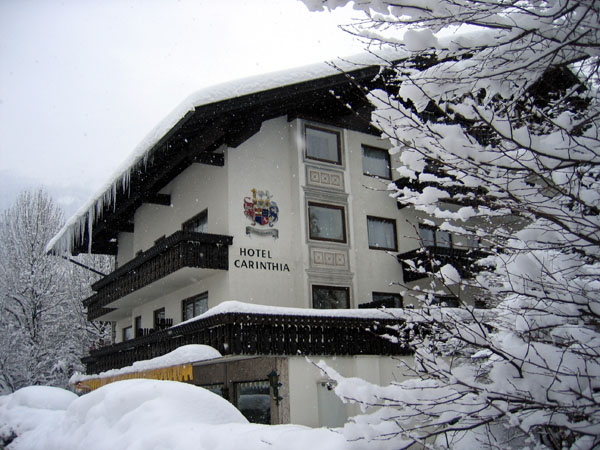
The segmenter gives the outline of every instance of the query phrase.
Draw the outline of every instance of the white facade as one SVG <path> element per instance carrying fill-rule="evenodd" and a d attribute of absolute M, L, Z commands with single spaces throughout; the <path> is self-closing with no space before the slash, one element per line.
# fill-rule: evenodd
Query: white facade
<path fill-rule="evenodd" d="M 143 204 L 135 213 L 133 233 L 119 233 L 117 265 L 122 265 L 153 246 L 157 240 L 181 229 L 183 223 L 202 211 L 207 210 L 207 232 L 233 236 L 233 244 L 229 249 L 229 271 L 186 268 L 116 301 L 109 306 L 117 309 L 104 318 L 117 321 L 117 341 L 123 338 L 122 329 L 133 325 L 134 318 L 140 316 L 142 328 L 152 328 L 154 310 L 165 307 L 165 316 L 176 324 L 182 321 L 182 300 L 208 291 L 208 308 L 230 299 L 265 305 L 313 308 L 312 285 L 348 288 L 350 308 L 371 302 L 373 292 L 401 293 L 402 270 L 392 251 L 370 249 L 368 244 L 367 215 L 395 220 L 397 251 L 402 252 L 419 246 L 414 226 L 406 218 L 407 210 L 399 210 L 386 189 L 391 181 L 363 174 L 363 145 L 387 149 L 388 143 L 372 135 L 299 120 L 288 122 L 285 116 L 262 123 L 261 131 L 236 148 L 220 148 L 225 158 L 224 167 L 192 164 L 160 191 L 171 196 L 171 206 Z M 308 203 L 342 207 L 347 242 L 333 242 L 310 239 L 308 226 Z M 341 139 L 341 165 L 320 161 L 306 157 L 305 130 L 307 125 L 339 132 Z M 269 192 L 279 209 L 278 219 L 273 227 L 253 226 L 244 213 L 244 198 L 252 196 L 251 189 Z M 246 232 L 247 228 L 277 229 L 277 237 Z M 392 156 L 392 165 L 397 165 L 397 158 Z"/>

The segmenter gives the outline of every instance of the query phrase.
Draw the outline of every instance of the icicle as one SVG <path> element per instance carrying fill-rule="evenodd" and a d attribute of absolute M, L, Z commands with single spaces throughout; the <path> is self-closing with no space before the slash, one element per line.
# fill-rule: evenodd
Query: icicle
<path fill-rule="evenodd" d="M 88 214 L 88 225 L 87 229 L 88 235 L 88 253 L 91 253 L 92 245 L 92 233 L 94 217 L 94 210 L 93 206 L 89 209 Z"/>

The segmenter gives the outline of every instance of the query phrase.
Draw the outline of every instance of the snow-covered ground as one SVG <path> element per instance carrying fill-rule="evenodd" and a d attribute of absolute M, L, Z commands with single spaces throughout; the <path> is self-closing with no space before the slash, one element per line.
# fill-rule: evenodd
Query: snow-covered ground
<path fill-rule="evenodd" d="M 202 388 L 181 382 L 138 379 L 120 381 L 105 386 L 81 397 L 63 389 L 41 386 L 30 386 L 0 398 L 0 449 L 3 440 L 14 434 L 16 438 L 5 448 L 12 450 L 73 450 L 78 449 L 95 450 L 118 449 L 141 450 L 192 449 L 196 450 L 255 449 L 289 449 L 293 450 L 386 448 L 385 443 L 380 441 L 369 444 L 363 440 L 350 442 L 343 436 L 343 429 L 313 429 L 296 425 L 261 425 L 249 423 L 236 408 L 224 399 Z"/>

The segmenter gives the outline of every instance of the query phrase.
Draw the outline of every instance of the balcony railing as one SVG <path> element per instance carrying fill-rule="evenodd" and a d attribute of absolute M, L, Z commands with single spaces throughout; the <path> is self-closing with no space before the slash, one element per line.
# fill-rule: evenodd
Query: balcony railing
<path fill-rule="evenodd" d="M 444 265 L 451 264 L 463 278 L 468 278 L 484 268 L 476 263 L 476 261 L 490 255 L 486 252 L 478 249 L 465 249 L 434 246 L 426 246 L 397 256 L 398 261 L 402 264 L 404 282 L 406 283 L 424 278 L 435 272 Z"/>
<path fill-rule="evenodd" d="M 88 320 L 94 320 L 111 310 L 108 306 L 113 302 L 177 271 L 185 267 L 211 269 L 228 270 L 228 247 L 234 239 L 230 236 L 182 231 L 178 231 L 170 236 L 161 240 L 154 246 L 92 285 L 92 289 L 97 293 L 84 300 L 84 305 L 88 307 Z"/>
<path fill-rule="evenodd" d="M 211 346 L 220 351 L 222 355 L 403 355 L 412 353 L 406 342 L 405 331 L 398 332 L 399 319 L 379 319 L 313 316 L 277 315 L 250 313 L 223 313 L 177 326 L 113 345 L 90 351 L 90 355 L 82 359 L 88 374 L 92 374 L 129 365 L 136 361 L 145 360 L 163 355 L 183 345 L 194 344 L 203 344 Z"/>
<path fill-rule="evenodd" d="M 488 195 L 488 191 L 482 187 L 472 187 L 466 186 L 457 181 L 453 181 L 448 185 L 433 181 L 420 181 L 406 177 L 402 177 L 394 181 L 395 186 L 399 189 L 407 187 L 417 192 L 422 192 L 427 187 L 434 187 L 446 192 L 449 194 L 449 198 L 440 199 L 441 202 L 463 206 L 470 206 L 475 207 L 483 205 L 491 206 L 493 198 Z M 399 202 L 397 208 L 401 208 L 407 205 Z M 443 177 L 443 173 L 436 173 L 436 175 Z"/>

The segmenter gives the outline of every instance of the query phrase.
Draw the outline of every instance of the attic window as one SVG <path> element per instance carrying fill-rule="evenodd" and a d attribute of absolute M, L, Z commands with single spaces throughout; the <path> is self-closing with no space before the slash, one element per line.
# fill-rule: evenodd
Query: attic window
<path fill-rule="evenodd" d="M 340 165 L 342 164 L 341 140 L 341 136 L 339 132 L 311 126 L 306 125 L 305 129 L 306 157 L 310 159 Z"/>

